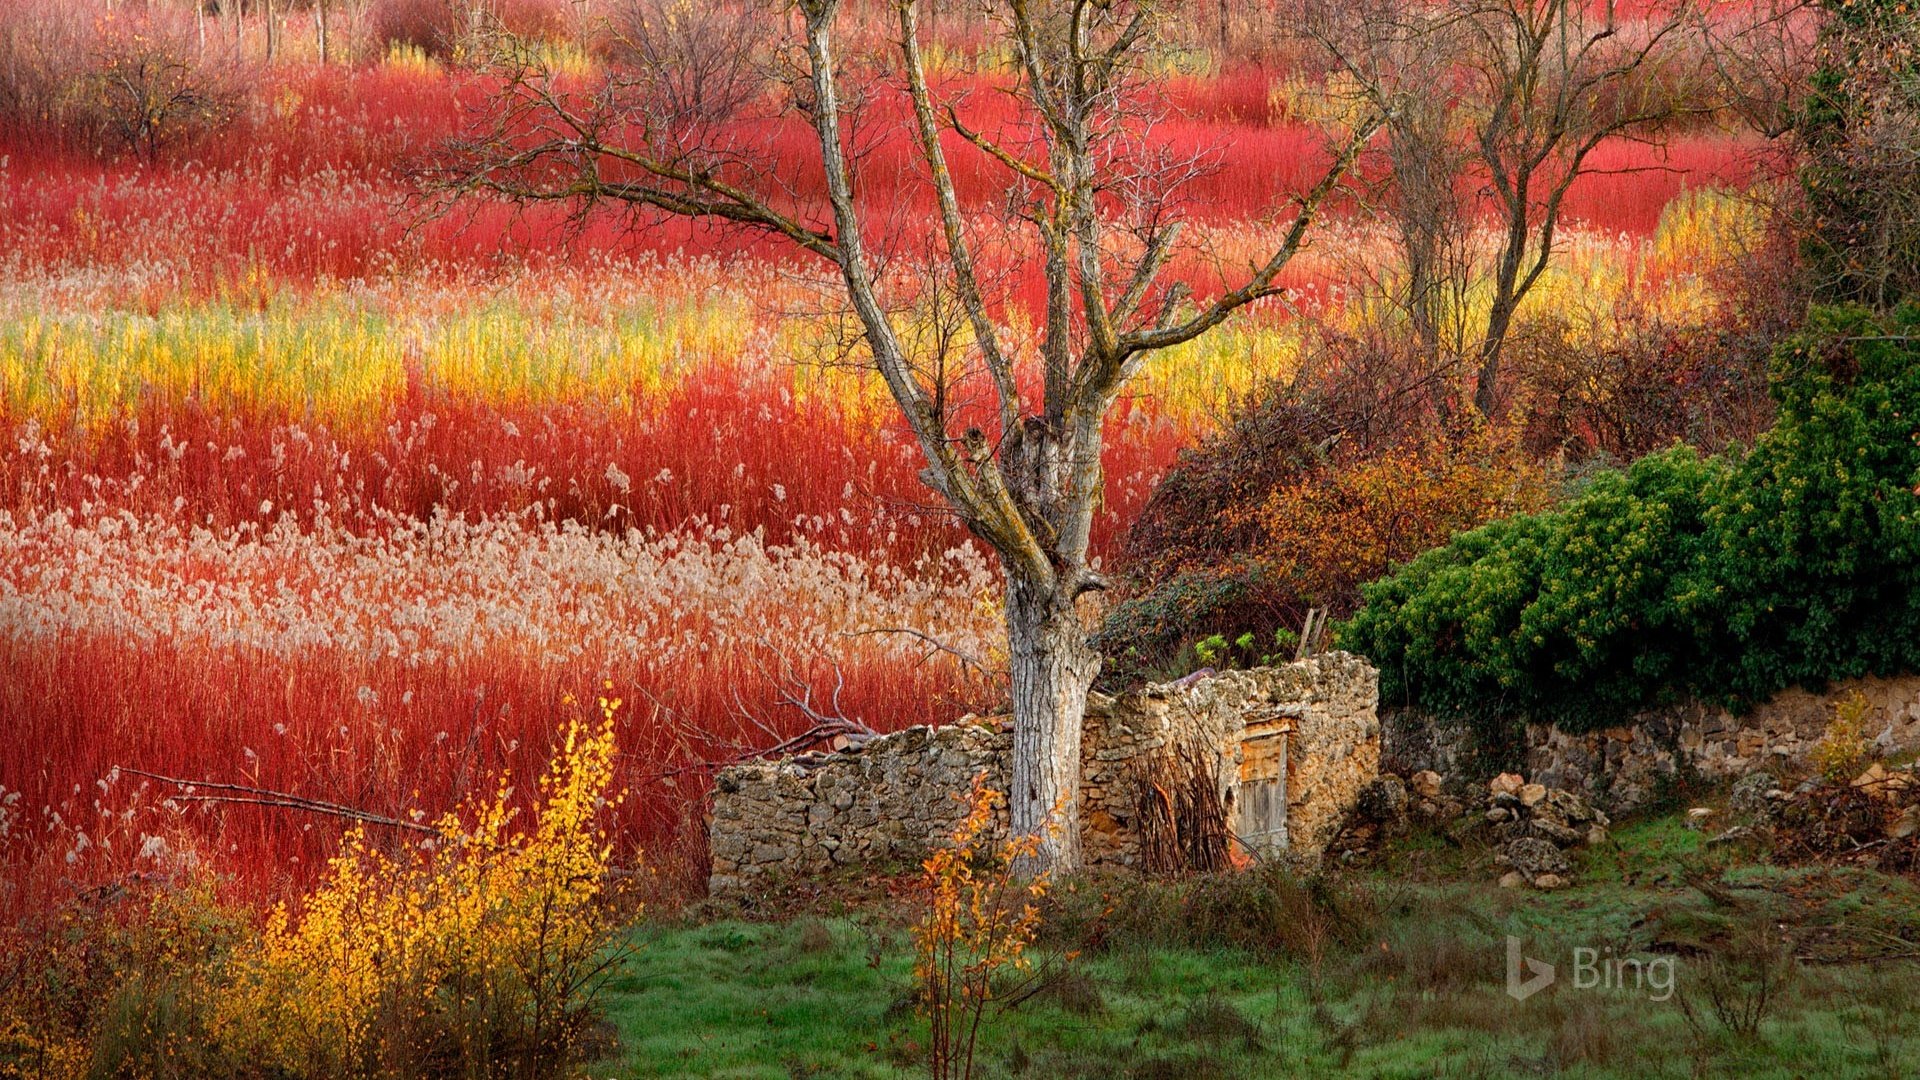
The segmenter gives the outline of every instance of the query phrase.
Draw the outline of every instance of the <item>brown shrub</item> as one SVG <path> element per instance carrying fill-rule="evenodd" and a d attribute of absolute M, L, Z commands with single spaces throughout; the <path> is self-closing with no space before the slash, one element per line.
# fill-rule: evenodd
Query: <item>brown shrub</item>
<path fill-rule="evenodd" d="M 233 118 L 239 105 L 238 76 L 225 47 L 201 43 L 189 13 L 174 7 L 97 10 L 45 0 L 0 7 L 0 134 L 49 146 L 109 155 L 131 154 L 151 163 L 167 150 L 217 131 Z"/>
<path fill-rule="evenodd" d="M 366 17 L 367 34 L 382 52 L 396 46 L 411 48 L 443 62 L 458 59 L 469 39 L 486 30 L 501 30 L 521 38 L 540 41 L 561 41 L 569 36 L 575 25 L 569 6 L 559 0 L 403 0 L 376 0 Z"/>

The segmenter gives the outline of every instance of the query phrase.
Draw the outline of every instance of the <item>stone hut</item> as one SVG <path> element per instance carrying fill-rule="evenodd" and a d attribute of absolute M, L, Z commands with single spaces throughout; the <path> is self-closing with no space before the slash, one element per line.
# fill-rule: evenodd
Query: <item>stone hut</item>
<path fill-rule="evenodd" d="M 1082 735 L 1082 847 L 1089 864 L 1148 872 L 1276 855 L 1315 858 L 1334 837 L 1360 789 L 1380 772 L 1377 672 L 1359 657 L 1337 651 L 1282 666 L 1222 673 L 1091 701 Z M 908 868 L 950 835 L 966 811 L 965 798 L 975 776 L 1005 791 L 1011 736 L 1006 718 L 966 718 L 950 726 L 908 728 L 847 750 L 730 766 L 716 776 L 710 840 L 713 897 L 745 901 L 793 879 L 817 877 L 843 867 Z"/>

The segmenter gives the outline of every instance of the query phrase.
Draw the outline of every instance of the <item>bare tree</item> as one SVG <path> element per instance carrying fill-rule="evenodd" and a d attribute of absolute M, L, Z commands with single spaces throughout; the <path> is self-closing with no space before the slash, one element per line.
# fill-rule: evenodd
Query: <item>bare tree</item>
<path fill-rule="evenodd" d="M 1459 23 L 1456 13 L 1445 7 L 1394 0 L 1305 0 L 1300 25 L 1335 63 L 1329 97 L 1355 97 L 1368 112 L 1385 117 L 1383 151 L 1385 168 L 1373 208 L 1388 222 L 1401 258 L 1396 277 L 1375 281 L 1382 295 L 1404 318 L 1420 355 L 1420 370 L 1412 374 L 1425 380 L 1437 412 L 1444 418 L 1450 408 L 1446 375 L 1466 352 L 1473 338 L 1468 312 L 1475 266 L 1475 210 L 1471 173 L 1476 148 L 1463 137 L 1467 110 L 1457 70 Z"/>
<path fill-rule="evenodd" d="M 1365 97 L 1390 108 L 1389 141 L 1410 313 L 1425 343 L 1437 348 L 1441 300 L 1464 295 L 1472 277 L 1487 274 L 1487 315 L 1467 350 L 1475 367 L 1473 401 L 1480 414 L 1491 416 L 1496 409 L 1501 359 L 1519 308 L 1551 264 L 1567 194 L 1580 177 L 1591 173 L 1591 154 L 1610 138 L 1656 139 L 1665 123 L 1700 105 L 1683 89 L 1690 77 L 1678 67 L 1686 31 L 1696 26 L 1689 0 L 1655 0 L 1629 19 L 1611 3 L 1580 0 L 1376 0 L 1343 4 L 1310 2 L 1307 26 Z M 1445 219 L 1476 216 L 1472 201 L 1458 197 L 1475 179 L 1495 230 L 1487 270 L 1462 254 L 1465 232 Z"/>
<path fill-rule="evenodd" d="M 626 52 L 634 61 L 587 92 L 566 90 L 530 51 L 509 49 L 502 64 L 503 89 L 480 124 L 427 179 L 441 206 L 465 196 L 627 208 L 641 222 L 663 213 L 748 230 L 785 242 L 829 265 L 860 334 L 860 353 L 884 382 L 927 462 L 921 478 L 1000 557 L 1004 570 L 1013 727 L 1009 806 L 1014 833 L 1041 839 L 1030 870 L 1077 868 L 1080 734 L 1088 691 L 1100 665 L 1077 606 L 1106 584 L 1090 563 L 1089 538 L 1100 502 L 1103 419 L 1130 379 L 1153 353 L 1200 337 L 1252 302 L 1283 293 L 1277 277 L 1306 239 L 1318 212 L 1377 124 L 1360 123 L 1312 190 L 1292 196 L 1265 259 L 1237 270 L 1230 287 L 1199 298 L 1163 272 L 1183 241 L 1179 186 L 1205 169 L 1205 155 L 1171 155 L 1153 136 L 1152 95 L 1140 76 L 1166 12 L 1152 0 L 998 0 L 987 7 L 1013 59 L 1005 93 L 1015 116 L 970 124 L 970 103 L 933 86 L 922 55 L 921 0 L 896 0 L 887 55 L 841 58 L 835 48 L 844 0 L 794 0 L 781 17 L 749 15 L 724 39 L 702 21 L 725 18 L 699 5 L 659 5 L 627 31 L 654 39 Z M 1034 269 L 1045 293 L 1036 340 L 1022 344 L 1003 331 L 1007 281 L 1023 264 Z M 906 136 L 917 150 L 923 191 L 868 178 L 866 149 L 885 136 Z M 961 192 L 948 155 L 963 151 L 1001 170 L 1005 184 L 989 196 Z M 819 156 L 801 164 L 770 155 L 768 126 L 803 121 Z M 937 294 L 962 315 L 963 333 L 927 333 L 920 317 Z M 929 204 L 939 228 L 930 243 L 894 226 L 918 198 Z M 784 96 L 753 80 L 758 58 L 786 61 L 792 79 Z M 685 50 L 723 58 L 697 89 L 689 85 Z"/>
<path fill-rule="evenodd" d="M 1800 121 L 1816 64 L 1824 16 L 1818 0 L 1754 0 L 1695 15 L 1702 57 L 1713 67 L 1723 104 L 1743 125 L 1769 141 L 1792 133 Z"/>
<path fill-rule="evenodd" d="M 1479 346 L 1474 405 L 1485 416 L 1495 412 L 1501 355 L 1518 308 L 1549 265 L 1566 195 L 1578 178 L 1588 172 L 1588 158 L 1604 141 L 1617 136 L 1647 138 L 1688 106 L 1655 76 L 1668 59 L 1689 21 L 1687 0 L 1655 0 L 1632 22 L 1618 16 L 1613 0 L 1595 6 L 1585 0 L 1467 0 L 1462 16 L 1469 44 L 1464 59 L 1478 101 L 1488 109 L 1475 130 L 1480 166 L 1485 172 L 1500 229 L 1486 329 Z"/>

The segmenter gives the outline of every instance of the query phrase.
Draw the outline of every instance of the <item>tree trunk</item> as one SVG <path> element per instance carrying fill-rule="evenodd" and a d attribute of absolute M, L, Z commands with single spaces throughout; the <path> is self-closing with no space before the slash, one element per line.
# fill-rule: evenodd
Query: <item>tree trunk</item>
<path fill-rule="evenodd" d="M 1476 382 L 1474 401 L 1477 411 L 1485 418 L 1492 419 L 1498 403 L 1498 376 L 1505 340 L 1509 332 L 1518 300 L 1507 295 L 1503 291 L 1502 295 L 1496 298 L 1490 311 L 1487 332 L 1481 347 L 1480 364 Z"/>
<path fill-rule="evenodd" d="M 1014 741 L 1008 797 L 1012 835 L 1040 837 L 1036 854 L 1020 869 L 1026 873 L 1067 873 L 1081 868 L 1081 854 L 1078 815 L 1082 726 L 1089 689 L 1100 667 L 1100 658 L 1089 642 L 1071 599 L 1007 566 L 1006 614 L 1009 642 Z"/>

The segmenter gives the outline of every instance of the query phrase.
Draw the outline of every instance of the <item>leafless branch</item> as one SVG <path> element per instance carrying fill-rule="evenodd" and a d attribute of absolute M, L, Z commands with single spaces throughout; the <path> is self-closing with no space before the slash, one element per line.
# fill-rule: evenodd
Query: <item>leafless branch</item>
<path fill-rule="evenodd" d="M 431 834 L 437 832 L 432 826 L 392 817 L 349 806 L 252 786 L 177 778 L 120 765 L 117 771 L 174 785 L 183 790 L 170 798 L 178 802 L 217 803 L 263 806 L 298 810 L 388 827 Z"/>

